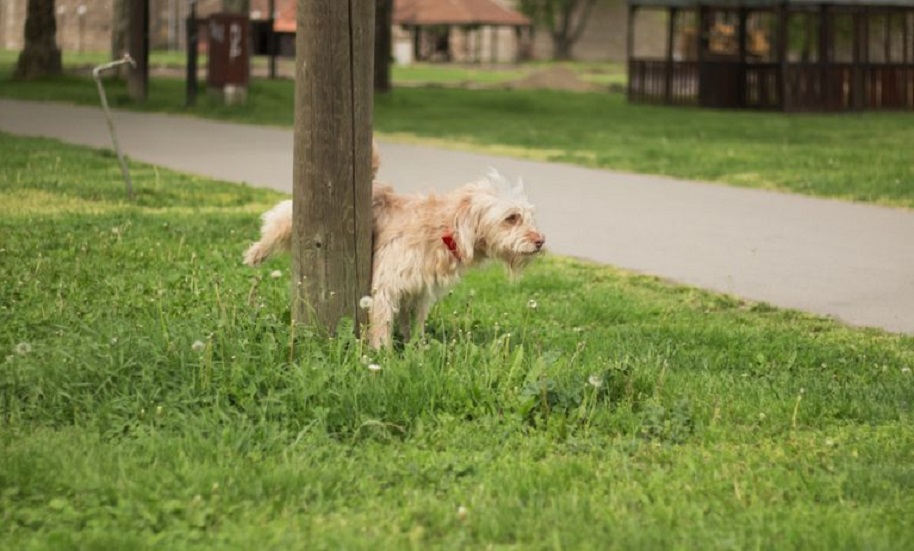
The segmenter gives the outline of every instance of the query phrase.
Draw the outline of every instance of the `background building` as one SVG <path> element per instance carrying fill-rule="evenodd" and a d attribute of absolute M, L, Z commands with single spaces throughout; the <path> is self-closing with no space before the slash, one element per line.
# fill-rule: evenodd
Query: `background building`
<path fill-rule="evenodd" d="M 521 57 L 540 60 L 551 59 L 552 45 L 547 29 L 535 29 L 519 42 L 515 26 L 482 27 L 452 33 L 447 37 L 454 62 L 474 61 L 473 53 L 481 53 L 483 61 L 494 59 L 500 62 L 513 62 L 519 58 L 518 43 L 526 50 Z M 64 53 L 83 51 L 111 51 L 112 27 L 115 23 L 114 0 L 57 0 L 58 43 Z M 586 61 L 624 61 L 626 57 L 627 21 L 626 0 L 599 0 L 591 13 L 587 26 L 573 50 L 575 59 Z M 186 21 L 189 11 L 189 0 L 150 0 L 150 47 L 155 50 L 183 50 L 186 46 Z M 0 49 L 15 50 L 22 49 L 27 0 L 0 0 Z M 644 55 L 662 55 L 666 16 L 659 12 L 639 19 L 639 47 Z M 278 25 L 285 21 L 284 32 L 288 33 L 290 21 L 294 26 L 294 0 L 274 0 Z M 394 24 L 394 54 L 406 52 L 413 37 L 409 29 Z M 269 20 L 269 0 L 250 0 L 251 20 Z M 222 9 L 222 0 L 198 0 L 198 17 L 205 17 Z M 518 0 L 493 0 L 497 5 L 516 10 Z"/>

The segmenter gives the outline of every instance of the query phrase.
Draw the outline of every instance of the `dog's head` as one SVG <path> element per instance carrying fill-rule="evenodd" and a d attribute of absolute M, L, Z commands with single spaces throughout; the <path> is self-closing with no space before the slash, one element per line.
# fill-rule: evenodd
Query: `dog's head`
<path fill-rule="evenodd" d="M 485 178 L 464 188 L 466 192 L 458 209 L 455 224 L 457 242 L 460 253 L 466 260 L 498 259 L 504 262 L 512 276 L 516 276 L 531 259 L 543 250 L 545 236 L 537 229 L 534 218 L 534 209 L 527 199 L 520 180 L 514 185 L 493 168 Z"/>

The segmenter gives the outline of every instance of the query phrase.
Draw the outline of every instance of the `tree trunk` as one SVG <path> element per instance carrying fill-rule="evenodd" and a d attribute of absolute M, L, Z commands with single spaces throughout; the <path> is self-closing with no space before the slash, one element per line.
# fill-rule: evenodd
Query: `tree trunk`
<path fill-rule="evenodd" d="M 129 21 L 129 12 L 127 4 L 127 0 L 113 0 L 112 19 L 111 54 L 111 60 L 120 59 L 128 49 L 127 40 Z M 125 69 L 124 74 L 127 74 Z"/>
<path fill-rule="evenodd" d="M 21 79 L 31 79 L 46 76 L 58 75 L 62 73 L 61 52 L 55 41 L 56 31 L 55 4 L 54 0 L 28 0 L 27 13 L 24 32 L 25 42 L 23 51 L 20 53 L 14 74 L 14 78 Z"/>
<path fill-rule="evenodd" d="M 392 38 L 392 12 L 393 0 L 377 0 L 375 23 L 374 66 L 374 93 L 385 93 L 391 90 L 391 77 L 390 73 Z"/>
<path fill-rule="evenodd" d="M 573 42 L 567 34 L 552 34 L 553 44 L 553 59 L 557 61 L 567 61 L 572 59 L 572 54 Z"/>
<path fill-rule="evenodd" d="M 223 0 L 222 5 L 223 12 L 229 13 L 248 14 L 250 11 L 250 0 Z"/>
<path fill-rule="evenodd" d="M 528 0 L 523 4 L 525 12 L 538 23 L 549 29 L 553 45 L 553 58 L 560 61 L 572 59 L 573 55 L 572 51 L 575 44 L 580 38 L 590 18 L 590 13 L 597 0 Z"/>
<path fill-rule="evenodd" d="M 128 93 L 131 99 L 140 102 L 146 101 L 148 93 L 149 65 L 149 0 L 130 0 L 129 13 L 129 20 L 128 43 L 130 53 L 136 64 L 135 68 L 128 73 L 127 80 Z"/>

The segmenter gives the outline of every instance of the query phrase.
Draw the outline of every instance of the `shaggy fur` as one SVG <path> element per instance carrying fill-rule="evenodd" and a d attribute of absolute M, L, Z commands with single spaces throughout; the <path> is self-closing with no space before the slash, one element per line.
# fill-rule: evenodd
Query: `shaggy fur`
<path fill-rule="evenodd" d="M 493 169 L 484 179 L 463 186 L 443 195 L 409 195 L 396 193 L 389 185 L 373 185 L 373 246 L 372 303 L 369 313 L 368 343 L 376 348 L 390 344 L 395 318 L 404 339 L 409 339 L 413 324 L 421 331 L 431 306 L 471 268 L 489 259 L 502 260 L 512 275 L 516 275 L 530 259 L 542 250 L 545 239 L 534 224 L 532 207 L 525 197 L 521 184 L 513 185 Z M 252 245 L 245 254 L 244 263 L 254 266 L 276 252 L 290 249 L 292 228 L 292 201 L 287 199 L 264 214 L 260 240 Z"/>

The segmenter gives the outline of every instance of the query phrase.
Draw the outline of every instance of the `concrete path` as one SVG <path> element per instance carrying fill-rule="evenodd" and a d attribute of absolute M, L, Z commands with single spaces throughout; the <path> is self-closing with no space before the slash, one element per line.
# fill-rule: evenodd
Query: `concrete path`
<path fill-rule="evenodd" d="M 381 142 L 382 168 L 379 177 L 404 191 L 445 190 L 480 176 L 491 166 L 510 176 L 523 176 L 551 251 L 598 261 L 696 286 L 838 318 L 846 323 L 914 334 L 914 212 L 708 184 L 391 143 Z M 191 173 L 291 191 L 292 130 L 237 125 L 183 117 L 116 112 L 116 124 L 123 148 L 131 158 Z M 110 141 L 101 109 L 0 99 L 0 131 L 24 135 L 55 137 L 67 142 L 110 148 Z"/>

